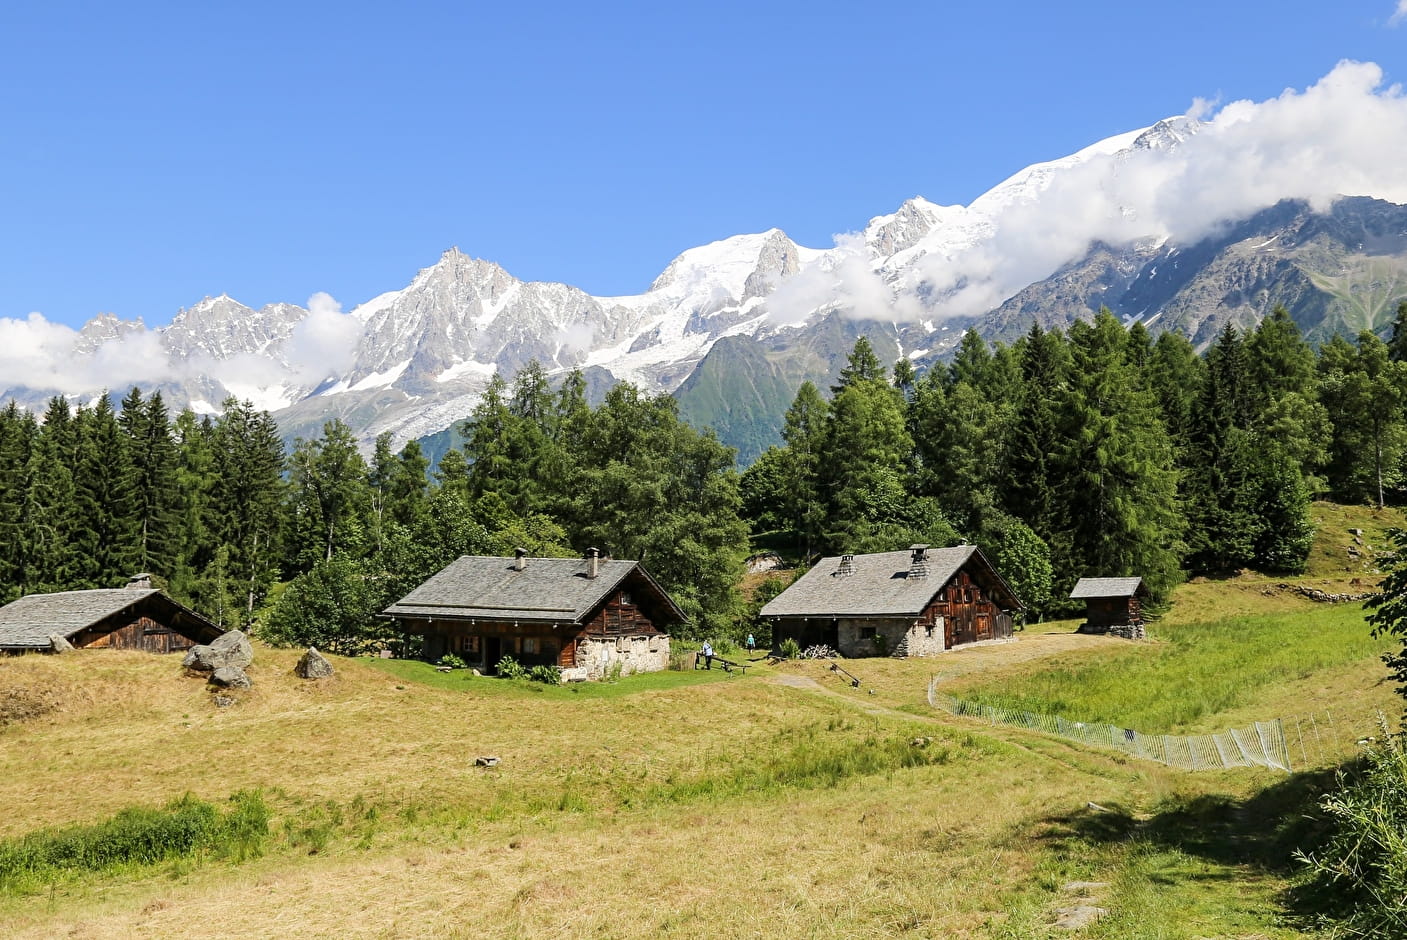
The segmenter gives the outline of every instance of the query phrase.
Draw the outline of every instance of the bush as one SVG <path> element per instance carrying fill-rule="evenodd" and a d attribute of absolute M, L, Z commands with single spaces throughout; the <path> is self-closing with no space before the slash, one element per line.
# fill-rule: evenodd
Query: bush
<path fill-rule="evenodd" d="M 441 666 L 446 666 L 452 669 L 463 669 L 468 668 L 468 664 L 463 658 L 451 653 L 447 653 L 440 658 L 437 664 Z"/>
<path fill-rule="evenodd" d="M 801 649 L 795 639 L 791 638 L 786 638 L 780 645 L 780 654 L 785 659 L 798 659 L 801 655 Z"/>
<path fill-rule="evenodd" d="M 528 670 L 527 678 L 532 681 L 553 685 L 561 684 L 561 671 L 559 667 L 550 665 L 537 665 Z"/>
<path fill-rule="evenodd" d="M 527 678 L 528 669 L 510 656 L 503 656 L 497 664 L 497 672 L 500 678 L 515 679 Z"/>
<path fill-rule="evenodd" d="M 1322 920 L 1344 929 L 1349 937 L 1407 937 L 1407 743 L 1401 735 L 1389 735 L 1383 720 L 1381 741 L 1371 741 L 1366 747 L 1362 774 L 1351 779 L 1339 773 L 1339 792 L 1325 796 L 1321 804 L 1333 829 L 1317 854 L 1296 853 L 1309 870 L 1310 880 L 1303 890 L 1318 899 L 1312 902 Z"/>
<path fill-rule="evenodd" d="M 268 832 L 269 811 L 258 791 L 236 793 L 231 799 L 235 807 L 223 817 L 213 805 L 187 795 L 158 809 L 134 807 L 122 810 L 106 821 L 91 825 L 42 830 L 20 838 L 0 842 L 0 887 L 10 891 L 21 890 L 28 884 L 50 881 L 61 873 L 110 870 L 129 865 L 148 865 L 205 851 L 217 851 L 240 860 L 260 854 Z"/>

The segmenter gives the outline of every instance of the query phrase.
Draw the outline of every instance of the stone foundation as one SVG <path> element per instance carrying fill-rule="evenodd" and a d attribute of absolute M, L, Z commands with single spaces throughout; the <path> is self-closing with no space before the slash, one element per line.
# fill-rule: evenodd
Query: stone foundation
<path fill-rule="evenodd" d="M 1109 635 L 1121 638 L 1135 640 L 1142 640 L 1146 638 L 1145 626 L 1141 623 L 1134 623 L 1118 625 L 1096 625 L 1086 622 L 1077 629 L 1076 633 L 1091 635 Z"/>
<path fill-rule="evenodd" d="M 619 676 L 667 669 L 669 660 L 670 640 L 668 636 L 654 635 L 652 636 L 596 637 L 583 636 L 579 639 L 576 654 L 576 669 L 584 672 L 584 678 L 595 680 L 610 676 L 619 668 Z"/>

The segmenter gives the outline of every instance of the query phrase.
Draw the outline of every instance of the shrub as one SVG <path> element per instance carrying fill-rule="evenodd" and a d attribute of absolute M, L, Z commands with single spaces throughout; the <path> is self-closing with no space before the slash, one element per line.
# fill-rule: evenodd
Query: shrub
<path fill-rule="evenodd" d="M 539 665 L 531 668 L 527 673 L 527 678 L 532 681 L 553 685 L 561 684 L 561 671 L 559 667 L 551 665 Z"/>
<path fill-rule="evenodd" d="M 785 659 L 798 659 L 801 655 L 801 649 L 795 639 L 791 638 L 786 638 L 780 645 L 780 654 Z"/>
<path fill-rule="evenodd" d="M 240 860 L 260 854 L 268 834 L 269 811 L 258 791 L 243 791 L 230 798 L 235 807 L 223 817 L 213 805 L 187 795 L 160 808 L 128 807 L 102 823 L 38 831 L 23 837 L 0 842 L 0 888 L 10 891 L 23 890 L 27 883 L 50 881 L 59 874 L 86 871 L 106 871 L 129 865 L 145 865 L 186 857 L 204 851 L 216 851 Z"/>
<path fill-rule="evenodd" d="M 468 664 L 463 658 L 451 653 L 447 653 L 438 660 L 438 665 L 443 666 L 447 666 L 453 669 L 463 669 L 468 668 Z"/>
<path fill-rule="evenodd" d="M 1333 829 L 1317 853 L 1296 853 L 1309 870 L 1309 881 L 1303 892 L 1318 898 L 1312 902 L 1322 918 L 1343 928 L 1350 937 L 1407 937 L 1407 743 L 1401 735 L 1387 735 L 1386 721 L 1382 722 L 1383 737 L 1366 745 L 1363 774 L 1351 779 L 1339 773 L 1339 792 L 1327 795 L 1321 803 Z"/>
<path fill-rule="evenodd" d="M 527 677 L 528 671 L 523 665 L 510 656 L 505 656 L 497 663 L 497 672 L 500 677 L 510 679 L 521 679 Z"/>

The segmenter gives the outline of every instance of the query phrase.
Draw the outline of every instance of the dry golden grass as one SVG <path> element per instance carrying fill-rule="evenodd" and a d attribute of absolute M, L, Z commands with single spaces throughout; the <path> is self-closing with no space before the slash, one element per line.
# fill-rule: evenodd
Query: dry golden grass
<path fill-rule="evenodd" d="M 817 662 L 790 663 L 707 684 L 603 698 L 548 696 L 491 684 L 481 693 L 427 688 L 339 658 L 337 679 L 313 684 L 292 677 L 296 652 L 257 649 L 253 689 L 231 708 L 216 709 L 201 679 L 184 677 L 175 658 L 109 651 L 0 660 L 0 691 L 44 689 L 53 710 L 0 728 L 0 801 L 9 808 L 0 835 L 105 818 L 127 805 L 155 805 L 188 791 L 215 802 L 240 789 L 264 788 L 282 834 L 329 806 L 375 808 L 364 827 L 336 829 L 323 845 L 276 838 L 265 857 L 240 864 L 208 860 L 64 882 L 49 896 L 0 898 L 0 935 L 23 937 L 185 937 L 196 929 L 268 937 L 421 937 L 488 936 L 1043 937 L 1067 897 L 1060 885 L 1073 880 L 1111 880 L 1107 904 L 1126 917 L 1158 925 L 1158 938 L 1222 936 L 1234 907 L 1240 935 L 1285 936 L 1274 910 L 1283 875 L 1159 848 L 1145 853 L 1122 836 L 1107 842 L 1071 833 L 1106 806 L 1121 818 L 1144 818 L 1165 802 L 1214 793 L 1239 801 L 1279 778 L 1256 772 L 1193 776 L 1028 732 L 935 714 L 926 708 L 926 684 L 933 675 L 1016 675 L 1059 659 L 1124 655 L 1127 642 L 1072 634 L 1072 623 L 1027 629 L 1012 643 L 973 648 L 932 660 L 863 660 L 845 664 L 863 681 L 858 690 Z M 723 780 L 784 747 L 786 732 L 810 730 L 823 743 L 930 736 L 944 763 L 843 778 L 838 785 L 784 784 L 762 791 L 668 797 L 676 782 Z M 1120 886 L 1154 864 L 1167 884 L 1154 900 Z M 1331 695 L 1347 695 L 1359 672 L 1319 677 Z M 1088 931 L 1090 937 L 1143 936 L 1112 926 Z M 472 766 L 481 753 L 502 758 L 492 772 Z M 1159 904 L 1184 909 L 1173 924 Z"/>

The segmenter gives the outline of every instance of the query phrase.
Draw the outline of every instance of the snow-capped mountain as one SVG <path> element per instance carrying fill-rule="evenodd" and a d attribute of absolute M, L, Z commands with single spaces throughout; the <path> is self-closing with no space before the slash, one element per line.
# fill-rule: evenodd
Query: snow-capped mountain
<path fill-rule="evenodd" d="M 397 443 L 445 428 L 468 413 L 495 371 L 509 376 L 534 358 L 554 374 L 580 368 L 658 392 L 720 387 L 717 381 L 685 383 L 721 340 L 729 339 L 727 363 L 771 363 L 770 396 L 830 368 L 845 337 L 863 329 L 880 332 L 894 352 L 924 364 L 944 355 L 970 324 L 989 336 L 1012 340 L 1034 320 L 1056 326 L 1108 304 L 1122 314 L 1154 324 L 1165 308 L 1179 310 L 1162 324 L 1200 336 L 1224 320 L 1264 314 L 1255 301 L 1194 313 L 1170 285 L 1189 281 L 1198 249 L 1257 216 L 1207 220 L 1200 230 L 1171 224 L 1145 195 L 1149 179 L 1177 179 L 1174 158 L 1204 127 L 1191 118 L 1174 118 L 1093 144 L 1065 158 L 1026 167 L 965 206 L 943 206 L 915 197 L 823 250 L 798 245 L 778 229 L 733 237 L 684 251 L 639 295 L 597 298 L 567 284 L 521 281 L 498 265 L 451 249 L 408 282 L 343 314 L 335 308 L 273 304 L 256 311 L 227 296 L 203 299 L 158 329 L 104 314 L 82 328 L 72 353 L 92 365 L 90 387 L 41 387 L 34 380 L 2 392 L 37 404 L 55 391 L 88 396 L 100 387 L 160 387 L 170 404 L 210 412 L 229 394 L 274 411 L 286 435 L 311 435 L 333 415 L 346 421 L 367 441 L 388 430 Z M 145 363 L 143 372 L 126 378 L 116 365 L 138 357 Z M 1198 297 L 1213 296 L 1213 286 L 1197 281 Z M 1071 230 L 1071 211 L 1091 216 Z M 705 408 L 704 420 L 731 402 Z"/>

